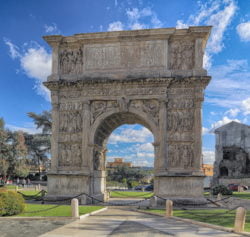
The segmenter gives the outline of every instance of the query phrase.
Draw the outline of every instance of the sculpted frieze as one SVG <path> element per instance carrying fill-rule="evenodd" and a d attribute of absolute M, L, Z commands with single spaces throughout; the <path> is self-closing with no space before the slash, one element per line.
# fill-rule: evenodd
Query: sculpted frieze
<path fill-rule="evenodd" d="M 158 122 L 159 110 L 160 105 L 158 100 L 154 99 L 148 100 L 144 99 L 146 100 L 131 100 L 130 103 L 129 107 L 138 110 L 140 110 L 145 113 L 151 116 L 157 122 Z"/>
<path fill-rule="evenodd" d="M 100 100 L 96 101 L 92 101 L 91 104 L 91 115 L 92 113 L 91 123 L 93 123 L 96 119 L 99 116 L 105 112 L 112 110 L 118 107 L 119 107 L 119 105 L 117 101 L 103 101 Z"/>
<path fill-rule="evenodd" d="M 59 56 L 59 60 L 60 70 L 61 74 L 81 74 L 83 71 L 83 52 L 82 47 L 71 49 L 73 48 L 64 48 L 60 50 Z"/>
<path fill-rule="evenodd" d="M 179 110 L 177 111 L 169 111 L 167 114 L 167 130 L 170 132 L 180 132 L 191 131 L 193 130 L 194 122 L 194 111 L 192 110 Z"/>
<path fill-rule="evenodd" d="M 81 145 L 80 143 L 70 144 L 59 143 L 59 157 L 58 161 L 59 163 L 59 167 L 80 167 L 81 165 L 82 158 L 81 157 Z"/>
<path fill-rule="evenodd" d="M 59 132 L 64 132 L 73 133 L 82 131 L 82 111 L 66 111 L 68 112 L 63 111 L 65 112 L 60 112 L 59 115 L 60 119 L 59 117 L 60 124 L 59 122 Z"/>
<path fill-rule="evenodd" d="M 60 103 L 59 109 L 62 111 L 73 110 L 82 110 L 83 106 L 82 102 L 63 102 L 65 103 Z"/>
<path fill-rule="evenodd" d="M 179 70 L 188 70 L 193 69 L 194 65 L 194 42 L 190 40 L 174 40 L 170 42 L 170 54 L 169 52 L 170 58 L 170 69 Z"/>
<path fill-rule="evenodd" d="M 189 168 L 193 167 L 194 163 L 194 151 L 193 144 L 181 144 L 177 143 L 179 144 L 169 144 L 168 149 L 168 165 L 169 167 L 178 168 L 182 167 L 183 168 Z"/>
<path fill-rule="evenodd" d="M 173 99 L 175 98 L 168 100 L 168 108 L 171 109 L 189 109 L 194 108 L 194 99 L 190 98 L 179 98 Z"/>

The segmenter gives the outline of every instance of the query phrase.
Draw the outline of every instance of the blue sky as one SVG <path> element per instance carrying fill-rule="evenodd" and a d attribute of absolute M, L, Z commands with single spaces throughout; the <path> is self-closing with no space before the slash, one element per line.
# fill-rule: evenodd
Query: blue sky
<path fill-rule="evenodd" d="M 250 32 L 250 0 L 215 0 L 211 1 L 183 0 L 174 1 L 158 0 L 151 1 L 137 0 L 70 0 L 22 0 L 0 0 L 0 117 L 4 118 L 8 128 L 14 130 L 21 129 L 30 132 L 35 132 L 34 126 L 25 113 L 32 111 L 39 113 L 50 108 L 50 97 L 48 92 L 41 84 L 50 73 L 51 65 L 51 50 L 42 38 L 43 35 L 56 34 L 71 35 L 77 33 L 81 33 L 120 30 L 169 27 L 185 28 L 191 25 L 213 25 L 213 30 L 206 49 L 205 66 L 212 80 L 205 92 L 205 99 L 203 107 L 203 154 L 205 163 L 212 163 L 214 158 L 214 135 L 208 132 L 215 128 L 233 120 L 242 122 L 249 125 L 250 121 Z M 149 166 L 153 164 L 154 157 L 152 144 L 153 136 L 147 129 L 138 125 L 125 125 L 115 130 L 109 138 L 108 151 L 109 160 L 115 157 L 123 157 L 127 160 L 132 160 L 135 164 Z"/>

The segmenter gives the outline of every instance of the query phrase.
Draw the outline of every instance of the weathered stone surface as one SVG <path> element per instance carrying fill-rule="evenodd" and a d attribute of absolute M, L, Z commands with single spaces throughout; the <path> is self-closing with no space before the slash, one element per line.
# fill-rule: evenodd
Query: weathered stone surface
<path fill-rule="evenodd" d="M 49 196 L 60 196 L 75 195 L 84 192 L 99 198 L 104 198 L 105 188 L 105 175 L 106 145 L 107 140 L 112 131 L 121 125 L 138 123 L 148 128 L 154 134 L 155 160 L 155 193 L 162 196 L 181 197 L 189 197 L 192 188 L 192 197 L 201 197 L 203 188 L 202 183 L 203 176 L 201 169 L 201 107 L 203 99 L 203 91 L 210 80 L 202 66 L 204 48 L 210 31 L 210 27 L 190 27 L 189 29 L 179 30 L 173 28 L 148 30 L 81 34 L 68 37 L 58 36 L 45 36 L 45 40 L 53 47 L 53 57 L 52 74 L 44 84 L 51 90 L 53 110 L 52 147 L 52 165 L 48 188 Z"/>

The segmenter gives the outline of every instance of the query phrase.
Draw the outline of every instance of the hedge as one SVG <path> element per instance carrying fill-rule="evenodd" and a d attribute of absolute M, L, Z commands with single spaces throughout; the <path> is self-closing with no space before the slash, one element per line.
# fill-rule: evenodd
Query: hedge
<path fill-rule="evenodd" d="M 8 216 L 15 215 L 20 213 L 24 210 L 25 204 L 23 197 L 19 194 L 15 192 L 2 190 L 0 193 L 0 216 Z"/>

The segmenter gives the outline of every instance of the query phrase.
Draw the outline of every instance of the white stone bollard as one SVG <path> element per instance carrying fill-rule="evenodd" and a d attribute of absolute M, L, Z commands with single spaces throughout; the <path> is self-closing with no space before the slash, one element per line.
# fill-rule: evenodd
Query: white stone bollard
<path fill-rule="evenodd" d="M 71 211 L 72 217 L 79 217 L 79 204 L 78 199 L 75 198 L 71 200 Z"/>
<path fill-rule="evenodd" d="M 42 190 L 41 189 L 41 185 L 39 183 L 38 185 L 38 191 Z"/>
<path fill-rule="evenodd" d="M 222 194 L 220 193 L 218 193 L 217 197 L 217 201 L 221 201 L 222 199 Z"/>
<path fill-rule="evenodd" d="M 242 207 L 238 207 L 236 210 L 236 213 L 234 227 L 234 231 L 239 232 L 243 232 L 244 230 L 246 215 L 246 209 Z"/>
<path fill-rule="evenodd" d="M 18 192 L 18 186 L 15 186 L 15 191 Z"/>
<path fill-rule="evenodd" d="M 166 200 L 166 212 L 165 216 L 168 217 L 174 216 L 173 215 L 173 202 L 170 200 Z"/>
<path fill-rule="evenodd" d="M 39 190 L 38 189 L 37 185 L 35 185 L 35 191 Z"/>

